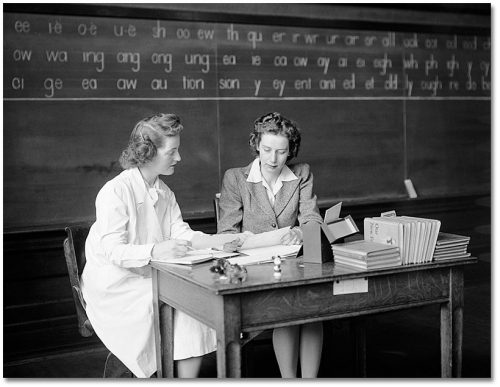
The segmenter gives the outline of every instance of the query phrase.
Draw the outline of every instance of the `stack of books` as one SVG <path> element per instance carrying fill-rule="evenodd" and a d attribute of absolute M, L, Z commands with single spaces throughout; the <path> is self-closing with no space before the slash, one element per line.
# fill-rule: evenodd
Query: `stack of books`
<path fill-rule="evenodd" d="M 467 248 L 471 237 L 441 232 L 440 231 L 437 241 L 433 257 L 435 261 L 440 261 L 450 259 L 463 258 L 468 258 L 471 254 L 467 252 Z"/>
<path fill-rule="evenodd" d="M 377 243 L 364 240 L 360 240 L 352 242 L 336 244 L 332 245 L 332 249 L 334 256 L 335 265 L 346 266 L 368 270 L 401 265 L 401 259 L 398 246 L 389 246 L 385 244 Z"/>
<path fill-rule="evenodd" d="M 432 261 L 441 223 L 439 220 L 421 218 L 405 216 L 392 216 L 388 217 L 376 217 L 364 219 L 364 240 L 400 247 L 402 265 L 418 264 Z"/>

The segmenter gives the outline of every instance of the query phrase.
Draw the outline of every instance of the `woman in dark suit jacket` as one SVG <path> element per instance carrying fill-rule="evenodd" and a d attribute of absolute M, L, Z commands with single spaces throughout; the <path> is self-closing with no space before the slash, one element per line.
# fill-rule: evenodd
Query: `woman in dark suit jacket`
<path fill-rule="evenodd" d="M 220 219 L 218 223 L 218 233 L 238 233 L 246 231 L 259 233 L 288 226 L 293 227 L 282 239 L 283 244 L 302 244 L 302 232 L 300 226 L 308 222 L 322 222 L 313 191 L 313 178 L 308 164 L 302 163 L 293 165 L 288 164 L 298 153 L 301 139 L 300 132 L 295 124 L 278 113 L 269 113 L 256 120 L 249 140 L 250 146 L 257 156 L 247 167 L 228 169 L 223 178 L 220 201 Z M 273 329 L 273 344 L 282 377 L 287 378 L 296 378 L 298 358 L 300 354 L 302 377 L 317 377 L 322 351 L 323 331 L 322 322 Z"/>

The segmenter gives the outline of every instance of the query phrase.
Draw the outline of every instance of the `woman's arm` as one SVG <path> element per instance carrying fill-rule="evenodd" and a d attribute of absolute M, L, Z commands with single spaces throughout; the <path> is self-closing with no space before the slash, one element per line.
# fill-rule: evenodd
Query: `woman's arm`
<path fill-rule="evenodd" d="M 192 246 L 196 249 L 204 249 L 208 248 L 225 249 L 223 245 L 229 244 L 239 239 L 239 243 L 240 247 L 244 240 L 252 233 L 239 233 L 237 234 L 229 233 L 227 234 L 218 234 L 212 235 L 208 234 L 198 235 L 195 236 L 192 241 Z"/>
<path fill-rule="evenodd" d="M 240 234 L 218 234 L 214 235 L 208 234 L 198 231 L 194 231 L 190 228 L 189 224 L 183 221 L 180 209 L 176 201 L 174 193 L 171 191 L 171 196 L 169 201 L 171 218 L 170 216 L 171 237 L 182 241 L 182 239 L 191 241 L 193 248 L 198 249 L 215 248 L 222 249 L 224 245 L 238 239 L 243 242 L 247 238 L 250 233 Z"/>
<path fill-rule="evenodd" d="M 137 245 L 129 243 L 127 226 L 130 220 L 128 207 L 121 191 L 118 187 L 106 186 L 99 192 L 96 201 L 96 219 L 97 233 L 100 238 L 100 245 L 107 259 L 112 263 L 118 266 L 125 267 L 141 267 L 147 265 L 151 258 L 151 254 L 154 244 Z"/>
<path fill-rule="evenodd" d="M 241 196 L 237 181 L 236 169 L 225 171 L 221 189 L 221 196 L 219 200 L 220 214 L 220 218 L 218 222 L 217 233 L 237 233 L 241 232 L 242 221 L 243 217 L 243 205 Z"/>
<path fill-rule="evenodd" d="M 298 215 L 299 225 L 305 224 L 310 221 L 315 221 L 319 223 L 324 222 L 319 212 L 317 204 L 317 198 L 313 191 L 313 175 L 308 164 L 303 164 L 300 172 L 301 178 L 300 188 L 299 209 Z"/>

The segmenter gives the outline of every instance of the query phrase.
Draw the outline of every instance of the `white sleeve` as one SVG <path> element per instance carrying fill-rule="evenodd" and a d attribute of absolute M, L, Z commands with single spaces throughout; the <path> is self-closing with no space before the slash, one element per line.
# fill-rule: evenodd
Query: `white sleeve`
<path fill-rule="evenodd" d="M 170 195 L 168 203 L 169 207 L 170 218 L 168 219 L 170 222 L 170 237 L 173 239 L 182 239 L 190 241 L 196 236 L 206 235 L 202 232 L 198 231 L 193 231 L 187 223 L 183 221 L 182 215 L 174 194 L 171 190 L 168 195 Z"/>
<path fill-rule="evenodd" d="M 213 247 L 216 248 L 221 249 L 224 244 L 232 241 L 238 238 L 242 234 L 208 234 L 198 231 L 193 231 L 187 223 L 183 221 L 182 215 L 174 194 L 171 190 L 170 192 L 171 196 L 169 202 L 170 207 L 171 235 L 171 239 L 182 239 L 192 241 L 193 247 L 197 249 L 201 249 Z"/>
<path fill-rule="evenodd" d="M 105 186 L 99 193 L 96 200 L 96 222 L 100 239 L 100 244 L 105 255 L 108 260 L 115 265 L 128 268 L 133 267 L 141 267 L 147 265 L 151 258 L 153 243 L 141 245 L 137 245 L 129 243 L 127 227 L 129 220 L 129 210 L 120 188 L 118 187 Z"/>

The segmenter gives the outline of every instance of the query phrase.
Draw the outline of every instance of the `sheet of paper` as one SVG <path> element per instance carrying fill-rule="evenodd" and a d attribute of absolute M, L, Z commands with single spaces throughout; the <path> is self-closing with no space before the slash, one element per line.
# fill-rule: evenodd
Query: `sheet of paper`
<path fill-rule="evenodd" d="M 278 255 L 282 257 L 291 258 L 296 256 L 302 245 L 275 245 L 271 246 L 251 249 L 242 250 L 241 253 L 246 255 L 236 256 L 227 260 L 232 264 L 247 265 L 257 264 L 267 262 L 271 262 L 273 256 L 277 256 Z"/>
<path fill-rule="evenodd" d="M 242 250 L 269 246 L 280 245 L 281 237 L 287 233 L 290 229 L 290 226 L 271 231 L 257 234 L 249 236 L 245 241 L 242 246 Z"/>
<path fill-rule="evenodd" d="M 153 262 L 157 262 L 177 264 L 184 265 L 191 265 L 208 261 L 213 259 L 220 258 L 226 258 L 233 257 L 239 254 L 238 252 L 226 252 L 207 249 L 205 250 L 192 250 L 187 252 L 186 256 L 179 258 L 160 259 L 158 260 L 152 259 Z"/>
<path fill-rule="evenodd" d="M 368 293 L 368 279 L 362 278 L 358 278 L 356 279 L 344 280 L 338 281 L 334 281 L 333 286 L 333 295 L 337 295 L 357 293 Z"/>
<path fill-rule="evenodd" d="M 341 208 L 342 206 L 342 202 L 339 202 L 339 203 L 326 210 L 324 220 L 326 224 L 330 223 L 334 221 L 340 217 Z"/>
<path fill-rule="evenodd" d="M 238 254 L 237 252 L 228 252 L 210 249 L 202 249 L 198 250 L 193 250 L 189 251 L 186 253 L 186 257 L 191 258 L 211 257 L 218 258 L 226 258 L 234 256 Z"/>

